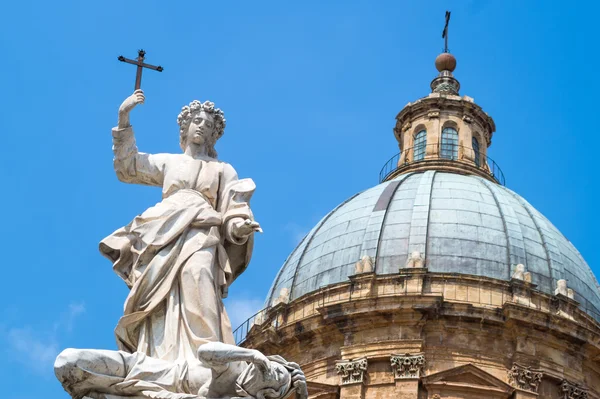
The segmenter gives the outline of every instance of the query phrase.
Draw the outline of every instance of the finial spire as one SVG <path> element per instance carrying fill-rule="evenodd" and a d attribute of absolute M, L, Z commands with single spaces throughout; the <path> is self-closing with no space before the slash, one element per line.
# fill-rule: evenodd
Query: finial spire
<path fill-rule="evenodd" d="M 446 10 L 445 19 L 445 26 L 441 37 L 445 39 L 445 45 L 444 52 L 437 56 L 435 63 L 436 69 L 438 70 L 439 74 L 431 83 L 432 92 L 449 95 L 459 95 L 460 84 L 454 77 L 452 73 L 456 67 L 456 59 L 453 55 L 449 53 L 448 46 L 448 26 L 450 18 L 450 12 Z"/>
<path fill-rule="evenodd" d="M 450 11 L 446 11 L 445 16 L 445 25 L 444 29 L 442 33 L 442 38 L 446 39 L 445 40 L 445 44 L 444 53 L 449 53 L 448 46 L 448 27 L 451 13 Z"/>

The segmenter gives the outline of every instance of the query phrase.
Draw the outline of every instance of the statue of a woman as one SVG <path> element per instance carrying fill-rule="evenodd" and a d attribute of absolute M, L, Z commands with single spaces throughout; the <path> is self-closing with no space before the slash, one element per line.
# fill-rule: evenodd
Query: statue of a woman
<path fill-rule="evenodd" d="M 169 362 L 196 359 L 196 353 L 201 344 L 217 341 L 234 344 L 230 323 L 222 302 L 232 281 L 244 270 L 250 260 L 254 231 L 260 231 L 260 225 L 254 221 L 248 202 L 256 186 L 251 179 L 239 180 L 233 166 L 217 160 L 214 145 L 224 132 L 225 122 L 223 112 L 212 103 L 195 101 L 184 107 L 178 117 L 182 154 L 147 154 L 138 152 L 128 114 L 136 105 L 144 102 L 144 93 L 139 89 L 123 102 L 119 110 L 118 126 L 112 130 L 113 138 L 114 165 L 118 178 L 124 182 L 162 187 L 162 201 L 145 211 L 126 226 L 114 232 L 100 243 L 100 251 L 112 261 L 115 272 L 124 280 L 131 289 L 124 306 L 124 313 L 115 330 L 119 349 L 130 353 L 141 352 L 149 356 Z"/>

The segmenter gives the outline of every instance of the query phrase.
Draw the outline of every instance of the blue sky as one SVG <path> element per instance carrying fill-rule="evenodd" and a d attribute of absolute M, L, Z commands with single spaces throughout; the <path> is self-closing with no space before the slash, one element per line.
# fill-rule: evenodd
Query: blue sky
<path fill-rule="evenodd" d="M 600 269 L 600 256 L 597 250 L 597 157 L 600 138 L 596 125 L 598 81 L 597 2 L 517 1 L 351 1 L 255 2 L 75 1 L 34 1 L 5 2 L 0 13 L 0 94 L 2 145 L 0 158 L 3 257 L 0 316 L 0 368 L 5 396 L 12 399 L 68 397 L 52 374 L 53 359 L 63 347 L 115 349 L 113 332 L 128 290 L 96 248 L 101 239 L 159 200 L 160 189 L 122 184 L 113 173 L 110 129 L 115 125 L 118 106 L 132 91 L 136 68 L 117 62 L 118 54 L 133 58 L 138 48 L 146 49 L 148 62 L 164 66 L 164 73 L 145 72 L 143 82 L 147 102 L 131 114 L 140 150 L 147 152 L 179 152 L 176 117 L 181 107 L 193 99 L 210 100 L 224 110 L 229 125 L 217 146 L 220 158 L 233 164 L 241 177 L 253 177 L 258 187 L 253 203 L 254 212 L 265 233 L 257 237 L 254 256 L 248 271 L 231 287 L 228 304 L 234 324 L 259 309 L 278 268 L 302 236 L 333 207 L 355 193 L 377 184 L 379 169 L 398 150 L 392 131 L 396 114 L 409 102 L 426 95 L 436 72 L 432 62 L 443 47 L 441 36 L 445 9 L 452 10 L 449 48 L 459 61 L 455 74 L 461 83 L 461 94 L 469 95 L 495 119 L 497 128 L 489 154 L 503 168 L 509 186 L 547 216 L 577 247 L 598 276 Z"/>

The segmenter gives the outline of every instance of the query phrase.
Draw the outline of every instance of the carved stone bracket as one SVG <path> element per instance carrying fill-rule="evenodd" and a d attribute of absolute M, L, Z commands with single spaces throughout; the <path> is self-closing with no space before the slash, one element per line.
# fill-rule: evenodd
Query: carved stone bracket
<path fill-rule="evenodd" d="M 359 358 L 359 359 L 344 361 L 346 360 L 338 361 L 337 360 L 335 368 L 337 373 L 341 375 L 342 381 L 342 385 L 352 384 L 357 383 L 362 383 L 364 380 L 364 375 L 367 369 L 368 363 L 366 358 Z"/>
<path fill-rule="evenodd" d="M 439 118 L 440 114 L 440 111 L 438 109 L 434 109 L 427 113 L 428 118 Z"/>
<path fill-rule="evenodd" d="M 537 370 L 530 367 L 524 366 L 517 363 L 514 363 L 512 367 L 508 372 L 509 383 L 514 387 L 532 392 L 537 393 L 540 384 L 543 377 L 543 373 L 542 370 Z"/>
<path fill-rule="evenodd" d="M 473 120 L 470 116 L 466 115 L 465 116 L 464 114 L 462 118 L 464 122 L 469 124 L 473 122 Z"/>
<path fill-rule="evenodd" d="M 411 128 L 412 124 L 411 122 L 406 122 L 402 127 L 402 131 L 407 131 Z"/>
<path fill-rule="evenodd" d="M 563 396 L 564 399 L 588 399 L 588 391 L 580 385 L 575 383 L 572 383 L 566 380 L 563 380 L 560 385 Z"/>
<path fill-rule="evenodd" d="M 419 378 L 424 375 L 425 358 L 423 353 L 419 353 L 417 354 L 391 355 L 391 365 L 394 371 L 394 375 L 396 379 Z"/>

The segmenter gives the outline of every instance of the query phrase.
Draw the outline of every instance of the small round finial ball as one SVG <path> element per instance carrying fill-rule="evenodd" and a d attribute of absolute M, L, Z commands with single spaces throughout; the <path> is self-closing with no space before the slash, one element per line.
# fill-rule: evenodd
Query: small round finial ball
<path fill-rule="evenodd" d="M 456 58 L 452 54 L 444 52 L 438 55 L 435 61 L 435 66 L 439 72 L 446 70 L 453 72 L 456 67 Z"/>

